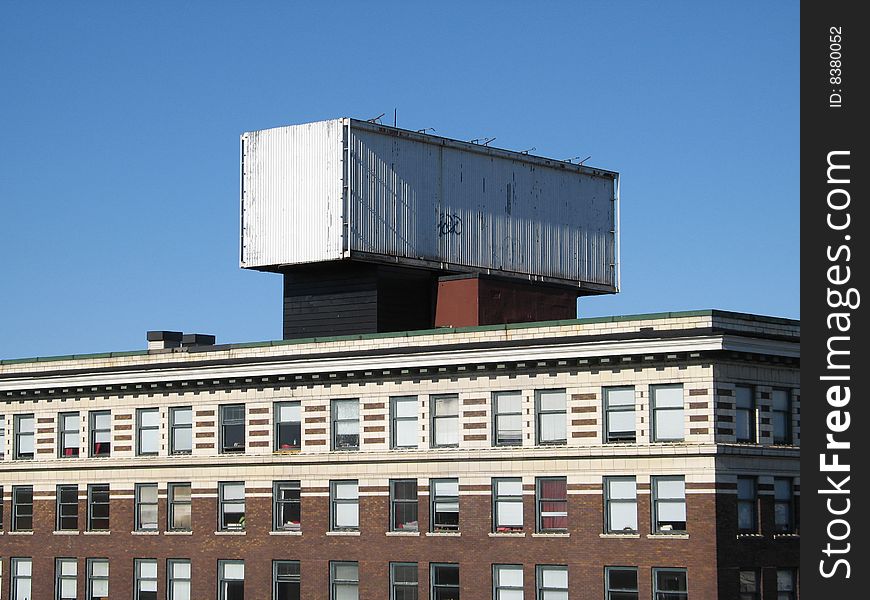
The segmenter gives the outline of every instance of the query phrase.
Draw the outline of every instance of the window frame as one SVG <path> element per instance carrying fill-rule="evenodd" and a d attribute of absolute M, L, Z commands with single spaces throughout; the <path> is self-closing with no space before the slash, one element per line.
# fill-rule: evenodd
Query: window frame
<path fill-rule="evenodd" d="M 536 532 L 541 533 L 568 533 L 568 505 L 567 482 L 567 477 L 544 476 L 536 478 L 535 487 Z M 545 528 L 542 521 L 545 517 L 543 507 L 544 503 L 555 503 L 560 502 L 564 503 L 565 508 L 564 515 L 567 525 L 563 528 Z M 545 483 L 552 481 L 565 482 L 565 495 L 564 499 L 558 498 L 545 498 L 542 491 Z M 546 511 L 550 513 L 555 511 Z"/>
<path fill-rule="evenodd" d="M 57 446 L 58 458 L 63 459 L 78 458 L 81 454 L 81 442 L 80 444 L 81 429 L 79 419 L 81 414 L 77 411 L 70 411 L 68 412 L 60 412 L 57 416 L 57 427 L 58 431 L 57 438 Z M 71 434 L 75 434 L 75 446 L 67 448 L 65 438 Z M 68 418 L 73 418 L 75 425 L 75 429 L 71 430 L 66 429 Z M 66 454 L 67 449 L 75 453 Z"/>
<path fill-rule="evenodd" d="M 492 507 L 492 511 L 491 520 L 493 533 L 515 533 L 522 532 L 525 526 L 524 517 L 524 509 L 523 486 L 522 478 L 518 477 L 500 477 L 491 479 Z M 499 520 L 499 509 L 502 504 L 519 504 L 520 510 L 520 517 L 522 521 L 519 526 L 507 525 L 502 525 Z M 509 484 L 507 483 L 519 484 L 519 494 L 502 494 L 500 491 L 500 484 Z"/>
<path fill-rule="evenodd" d="M 775 477 L 773 482 L 774 488 L 774 531 L 778 534 L 792 534 L 796 532 L 794 480 L 794 478 Z M 779 523 L 779 508 L 784 506 L 787 510 L 787 523 L 783 524 Z M 782 498 L 779 494 L 778 484 L 783 484 L 787 486 L 788 494 L 787 498 Z"/>
<path fill-rule="evenodd" d="M 33 485 L 14 486 L 12 486 L 11 517 L 11 531 L 33 531 L 33 518 L 34 514 L 33 491 Z M 29 493 L 30 498 L 29 502 L 21 502 L 19 498 L 19 493 Z M 20 526 L 19 521 L 23 518 L 30 520 L 30 527 L 25 528 Z M 22 514 L 21 508 L 29 505 L 29 513 Z"/>
<path fill-rule="evenodd" d="M 272 560 L 272 600 L 279 600 L 279 585 L 282 583 L 296 583 L 299 591 L 297 598 L 301 598 L 301 563 L 297 560 Z M 279 565 L 284 565 L 295 566 L 296 573 L 284 574 L 279 574 Z"/>
<path fill-rule="evenodd" d="M 136 456 L 155 456 L 159 455 L 160 447 L 160 412 L 159 408 L 149 407 L 136 409 Z M 156 432 L 157 436 L 155 443 L 156 445 L 154 450 L 147 450 L 143 449 L 143 433 L 152 431 Z M 146 425 L 143 424 L 143 415 L 157 414 L 157 425 Z"/>
<path fill-rule="evenodd" d="M 639 533 L 638 501 L 637 486 L 637 480 L 636 476 L 605 476 L 604 481 L 605 523 L 605 533 L 610 534 L 617 534 L 634 535 Z M 620 504 L 630 504 L 634 506 L 635 521 L 636 525 L 634 529 L 614 529 L 611 514 L 611 507 L 613 503 Z M 614 498 L 611 494 L 611 483 L 620 482 L 618 481 L 631 482 L 635 485 L 635 492 L 633 500 L 625 498 Z"/>
<path fill-rule="evenodd" d="M 145 590 L 141 589 L 142 583 L 154 581 L 155 590 L 155 598 L 159 597 L 159 564 L 157 559 L 147 558 L 134 558 L 134 579 L 133 584 L 134 600 L 142 600 L 139 595 L 144 592 L 149 592 L 152 590 Z M 142 574 L 142 566 L 147 564 L 149 565 L 153 564 L 155 573 L 154 577 L 147 577 Z"/>
<path fill-rule="evenodd" d="M 246 487 L 244 481 L 227 481 L 218 483 L 218 531 L 246 531 Z M 229 523 L 227 520 L 228 513 L 226 509 L 230 506 L 236 506 L 241 504 L 242 508 L 241 517 L 238 523 Z M 227 489 L 241 486 L 242 494 L 241 500 L 237 499 L 226 499 L 226 493 Z"/>
<path fill-rule="evenodd" d="M 78 570 L 78 559 L 70 557 L 55 557 L 55 591 L 54 596 L 55 600 L 76 600 L 78 596 L 77 592 Z M 63 595 L 63 582 L 72 580 L 74 593 L 72 598 Z M 64 574 L 63 569 L 64 564 L 69 565 L 71 564 L 74 568 L 74 572 L 72 575 Z"/>
<path fill-rule="evenodd" d="M 523 424 L 522 420 L 523 412 L 523 396 L 521 390 L 506 390 L 491 393 L 492 413 L 492 446 L 497 447 L 515 447 L 523 445 Z M 518 433 L 519 437 L 514 441 L 502 441 L 501 436 L 503 432 L 499 425 L 499 421 L 500 417 L 519 417 L 520 421 Z M 503 397 L 518 398 L 519 402 L 519 407 L 517 411 L 511 411 L 499 412 L 499 400 Z M 509 429 L 503 430 L 509 432 L 516 431 Z"/>
<path fill-rule="evenodd" d="M 419 436 L 419 400 L 417 396 L 413 395 L 406 395 L 402 396 L 394 396 L 390 397 L 390 422 L 391 426 L 390 449 L 403 449 L 418 448 L 419 444 L 418 438 Z M 414 431 L 415 443 L 410 445 L 398 445 L 398 431 L 402 423 L 412 423 Z M 402 417 L 398 416 L 397 404 L 401 402 L 413 402 L 415 409 L 414 417 Z"/>
<path fill-rule="evenodd" d="M 390 514 L 389 531 L 398 532 L 419 532 L 420 528 L 419 523 L 419 490 L 417 478 L 407 478 L 405 479 L 392 479 L 389 481 L 390 503 Z M 404 505 L 413 506 L 415 521 L 417 524 L 415 528 L 398 528 L 396 522 L 396 509 L 400 506 Z M 403 498 L 397 498 L 396 491 L 397 484 L 413 484 L 414 495 L 413 499 Z"/>
<path fill-rule="evenodd" d="M 5 415 L 0 414 L 0 462 L 5 458 L 6 434 L 6 424 Z"/>
<path fill-rule="evenodd" d="M 636 421 L 637 409 L 637 400 L 635 386 L 609 386 L 602 388 L 602 399 L 603 421 L 604 427 L 602 439 L 603 443 L 608 444 L 620 444 L 637 443 L 637 425 Z M 623 436 L 618 436 L 611 432 L 611 415 L 615 413 L 628 413 L 630 412 L 634 418 L 635 423 L 630 438 L 627 434 Z M 634 402 L 630 405 L 610 405 L 610 396 L 611 392 L 624 392 L 630 391 Z M 625 432 L 615 432 L 618 433 L 627 433 Z"/>
<path fill-rule="evenodd" d="M 502 595 L 502 591 L 510 592 L 513 591 L 519 591 L 522 596 L 524 592 L 524 572 L 522 564 L 504 564 L 501 563 L 492 565 L 492 586 L 493 600 L 501 600 Z M 500 574 L 502 570 L 509 570 L 519 571 L 521 582 L 519 586 L 513 585 L 503 585 L 501 581 Z"/>
<path fill-rule="evenodd" d="M 4 528 L 4 511 L 5 513 L 4 506 L 5 502 L 2 500 L 4 497 L 4 486 L 0 484 L 0 532 L 2 532 Z"/>
<path fill-rule="evenodd" d="M 110 484 L 88 484 L 87 489 L 87 514 L 86 523 L 87 531 L 110 531 Z M 106 505 L 106 514 L 105 518 L 94 516 L 94 507 Z M 106 527 L 102 528 L 94 527 L 94 522 L 98 520 L 106 520 Z M 95 493 L 105 493 L 105 501 L 98 501 L 94 500 Z"/>
<path fill-rule="evenodd" d="M 192 482 L 169 482 L 167 485 L 167 531 L 192 531 Z M 176 509 L 180 506 L 187 506 L 190 508 L 189 515 L 190 526 L 186 527 L 179 527 L 176 523 Z M 177 491 L 186 487 L 189 491 L 188 500 L 178 500 L 175 496 Z"/>
<path fill-rule="evenodd" d="M 297 400 L 281 400 L 273 403 L 273 417 L 274 421 L 273 434 L 273 452 L 293 452 L 301 450 L 302 442 L 302 416 L 301 401 Z M 281 432 L 282 426 L 288 425 L 292 428 L 294 421 L 298 426 L 298 442 L 296 445 L 288 444 L 284 448 L 281 444 Z M 295 408 L 298 410 L 298 420 L 290 419 L 286 421 L 281 420 L 280 416 L 282 407 Z"/>
<path fill-rule="evenodd" d="M 282 480 L 273 482 L 272 503 L 272 531 L 301 531 L 301 480 Z M 280 517 L 282 513 L 281 508 L 286 504 L 292 505 L 294 504 L 298 505 L 299 520 L 299 524 L 287 526 L 279 523 Z M 288 500 L 282 499 L 279 491 L 283 489 L 289 489 L 291 492 L 295 490 L 297 493 L 296 498 L 291 498 Z"/>
<path fill-rule="evenodd" d="M 776 578 L 777 598 L 782 598 L 782 594 L 789 594 L 789 600 L 796 600 L 798 596 L 797 592 L 799 585 L 798 581 L 799 575 L 797 568 L 776 568 Z M 788 573 L 792 590 L 780 590 L 780 573 Z"/>
<path fill-rule="evenodd" d="M 245 560 L 226 560 L 222 559 L 218 561 L 218 596 L 219 600 L 226 600 L 227 597 L 225 593 L 226 590 L 224 584 L 233 581 L 241 581 L 243 593 L 244 593 L 244 584 L 246 575 L 245 570 Z M 240 565 L 242 568 L 242 579 L 229 579 L 226 575 L 226 567 L 230 565 Z"/>
<path fill-rule="evenodd" d="M 158 484 L 154 483 L 136 483 L 134 487 L 134 531 L 159 531 L 159 491 Z M 154 506 L 155 515 L 153 527 L 145 527 L 142 515 L 142 509 L 147 506 Z M 144 489 L 154 490 L 154 502 L 143 502 L 142 497 L 142 493 Z"/>
<path fill-rule="evenodd" d="M 94 584 L 99 581 L 106 581 L 106 594 L 105 598 L 109 598 L 109 576 L 110 562 L 108 558 L 86 558 L 86 597 L 89 599 L 95 595 L 94 588 Z M 106 567 L 106 575 L 96 575 L 94 567 L 98 564 L 102 564 L 103 562 Z"/>
<path fill-rule="evenodd" d="M 169 449 L 170 455 L 188 455 L 192 454 L 193 448 L 193 406 L 175 406 L 169 408 Z M 176 447 L 176 433 L 187 430 L 189 432 L 190 442 L 189 449 L 180 449 Z M 179 424 L 177 421 L 177 414 L 184 411 L 190 412 L 190 418 L 189 423 L 183 423 Z"/>
<path fill-rule="evenodd" d="M 792 396 L 792 390 L 787 388 L 773 388 L 771 391 L 771 439 L 773 445 L 794 445 L 794 435 L 792 417 L 794 410 Z M 779 438 L 776 434 L 777 418 L 782 415 L 784 429 L 783 436 Z M 780 409 L 776 408 L 776 400 L 775 395 L 778 393 L 783 394 L 786 405 L 784 409 Z"/>
<path fill-rule="evenodd" d="M 88 436 L 88 456 L 92 458 L 101 457 L 106 457 L 111 456 L 112 432 L 112 423 L 111 410 L 96 410 L 94 411 L 89 411 L 88 418 L 89 431 Z M 102 444 L 105 442 L 97 442 L 96 438 L 99 433 L 107 433 L 109 440 L 107 443 L 107 451 L 98 453 L 95 451 L 97 443 Z M 102 416 L 108 416 L 108 427 L 102 428 L 97 428 L 97 419 Z"/>
<path fill-rule="evenodd" d="M 626 594 L 634 594 L 635 600 L 639 600 L 639 578 L 638 567 L 634 566 L 605 566 L 605 600 L 612 600 L 612 594 L 616 593 L 620 594 L 620 598 L 624 598 Z M 635 580 L 634 589 L 622 588 L 616 588 L 612 586 L 610 577 L 612 573 L 620 571 L 625 572 L 633 572 Z"/>
<path fill-rule="evenodd" d="M 651 413 L 651 442 L 656 443 L 681 442 L 686 440 L 685 413 L 686 408 L 685 393 L 685 389 L 683 383 L 673 383 L 669 384 L 658 384 L 649 386 L 649 400 Z M 677 412 L 681 414 L 682 418 L 682 433 L 680 437 L 659 437 L 658 430 L 658 425 L 664 413 L 669 413 L 672 412 Z M 656 397 L 658 390 L 669 389 L 675 389 L 677 388 L 681 390 L 681 403 L 680 407 L 658 407 L 656 404 Z"/>
<path fill-rule="evenodd" d="M 31 557 L 10 557 L 10 598 L 13 600 L 31 600 L 33 591 L 33 561 Z M 24 599 L 18 598 L 18 582 L 24 580 L 28 582 L 29 592 L 28 598 Z M 19 566 L 27 565 L 29 572 L 25 574 L 19 574 Z"/>
<path fill-rule="evenodd" d="M 219 454 L 242 454 L 246 452 L 247 443 L 246 426 L 247 413 L 246 412 L 245 404 L 234 403 L 232 404 L 223 404 L 218 406 L 219 418 Z M 227 429 L 230 427 L 240 427 L 242 441 L 241 446 L 227 446 Z M 227 414 L 230 410 L 238 410 L 241 409 L 241 417 L 228 417 Z"/>
<path fill-rule="evenodd" d="M 329 561 L 329 577 L 330 585 L 329 589 L 330 595 L 330 600 L 336 600 L 337 595 L 336 591 L 338 586 L 343 585 L 348 587 L 355 584 L 358 592 L 359 588 L 360 579 L 359 574 L 359 561 Z M 339 580 L 336 575 L 337 567 L 353 566 L 356 570 L 356 579 L 343 579 Z"/>
<path fill-rule="evenodd" d="M 56 486 L 56 508 L 55 531 L 79 531 L 78 489 L 78 484 L 60 484 Z M 74 519 L 75 527 L 64 527 L 62 522 L 66 519 Z M 73 493 L 73 502 L 68 500 L 64 501 L 64 492 Z M 64 507 L 73 507 L 75 514 L 64 514 Z"/>
<path fill-rule="evenodd" d="M 432 562 L 434 563 L 430 563 L 430 598 L 434 600 L 438 597 L 437 589 L 442 589 L 455 590 L 461 593 L 461 579 L 460 564 L 458 563 Z M 436 570 L 441 568 L 451 568 L 456 570 L 456 574 L 459 581 L 457 585 L 448 584 L 446 585 L 436 583 Z"/>
<path fill-rule="evenodd" d="M 761 600 L 760 589 L 761 578 L 759 569 L 753 568 L 742 569 L 742 568 L 738 570 L 738 600 Z M 749 573 L 753 574 L 752 575 L 753 590 L 742 590 L 743 576 Z"/>
<path fill-rule="evenodd" d="M 390 589 L 390 600 L 396 600 L 396 593 L 402 588 L 413 588 L 415 594 L 419 599 L 419 567 L 417 562 L 389 562 Z M 414 571 L 416 575 L 414 583 L 397 581 L 396 572 L 398 567 L 413 567 Z M 403 598 L 406 596 L 403 594 Z"/>
<path fill-rule="evenodd" d="M 460 428 L 460 415 L 461 411 L 459 394 L 453 393 L 447 394 L 433 394 L 429 396 L 430 414 L 430 448 L 450 448 L 459 447 L 461 435 Z M 439 423 L 444 423 L 450 421 L 455 422 L 455 429 L 456 441 L 454 442 L 440 444 L 436 442 L 438 435 L 439 427 Z M 456 400 L 456 410 L 455 414 L 437 414 L 436 409 L 438 400 Z"/>
<path fill-rule="evenodd" d="M 688 521 L 685 476 L 679 475 L 669 475 L 667 476 L 651 476 L 650 486 L 651 490 L 652 508 L 652 530 L 654 534 L 671 535 L 687 534 Z M 679 504 L 678 498 L 664 497 L 660 497 L 657 483 L 667 481 L 677 481 L 682 482 L 683 486 L 682 506 L 685 519 L 684 524 L 682 529 L 662 529 L 659 525 L 659 519 L 660 505 L 669 503 L 674 504 Z"/>
<path fill-rule="evenodd" d="M 688 577 L 686 568 L 668 567 L 654 567 L 651 569 L 652 579 L 653 600 L 678 600 L 681 598 L 688 600 L 689 595 L 688 586 Z M 661 573 L 680 573 L 685 583 L 685 591 L 675 590 L 660 590 L 658 586 L 658 575 Z"/>
<path fill-rule="evenodd" d="M 35 444 L 35 424 L 36 422 L 34 413 L 23 413 L 13 415 L 13 460 L 34 460 L 36 451 Z M 22 440 L 26 438 L 30 439 L 31 452 L 21 452 Z M 30 419 L 30 431 L 21 431 L 21 421 Z"/>
<path fill-rule="evenodd" d="M 759 508 L 758 495 L 758 479 L 754 476 L 737 476 L 737 494 L 736 498 L 737 508 L 737 520 L 736 522 L 738 534 L 756 534 L 759 530 L 759 523 L 758 512 Z M 740 507 L 743 505 L 749 505 L 751 509 L 750 513 L 752 517 L 752 521 L 749 527 L 741 527 L 740 517 L 741 513 Z M 741 489 L 740 482 L 745 481 L 751 483 L 752 496 L 749 498 L 741 498 Z"/>
<path fill-rule="evenodd" d="M 360 511 L 359 480 L 330 480 L 330 531 L 360 531 Z M 338 505 L 356 505 L 356 526 L 350 526 L 338 525 L 337 519 Z M 356 486 L 356 499 L 340 498 L 337 497 L 337 488 L 343 484 L 352 484 Z"/>
<path fill-rule="evenodd" d="M 332 451 L 359 451 L 361 439 L 360 432 L 360 402 L 358 398 L 340 398 L 330 400 L 331 446 Z M 339 412 L 338 407 L 342 405 L 356 406 L 356 418 L 339 418 L 338 414 Z M 339 434 L 339 425 L 355 423 L 356 427 L 355 434 Z M 339 443 L 338 435 L 347 436 L 356 436 L 356 443 Z"/>
<path fill-rule="evenodd" d="M 560 446 L 567 445 L 567 433 L 568 429 L 567 422 L 567 390 L 564 388 L 554 388 L 552 389 L 545 389 L 535 390 L 535 437 L 536 445 L 543 446 Z M 563 415 L 564 438 L 544 439 L 542 436 L 542 427 L 543 417 L 550 415 L 559 415 Z M 542 404 L 542 395 L 546 393 L 553 393 L 556 392 L 561 392 L 564 403 L 564 408 L 558 411 L 549 409 L 543 411 Z"/>
<path fill-rule="evenodd" d="M 557 564 L 535 564 L 536 577 L 535 578 L 536 600 L 543 600 L 544 594 L 551 591 L 568 593 L 570 589 L 570 573 L 567 565 Z M 563 588 L 544 587 L 544 573 L 547 571 L 555 571 L 564 572 L 566 576 L 566 586 Z"/>
<path fill-rule="evenodd" d="M 170 558 L 166 560 L 166 586 L 167 600 L 190 600 L 192 597 L 192 565 L 190 559 L 180 558 Z M 175 593 L 175 583 L 188 582 L 188 591 L 187 598 L 177 597 Z M 185 565 L 189 568 L 187 577 L 179 576 L 175 575 L 175 567 Z"/>
<path fill-rule="evenodd" d="M 754 386 L 740 384 L 742 385 L 735 385 L 734 393 L 735 405 L 735 439 L 737 443 L 754 444 L 758 439 L 757 434 L 758 430 L 757 423 L 758 405 L 756 397 L 756 390 Z M 748 429 L 748 436 L 741 436 L 739 427 L 741 423 L 741 419 L 745 419 Z M 748 406 L 741 406 L 741 390 L 748 390 Z"/>
<path fill-rule="evenodd" d="M 460 529 L 460 511 L 461 509 L 458 478 L 434 478 L 429 480 L 430 514 L 430 531 L 434 533 L 447 532 L 458 532 Z M 439 512 L 445 513 L 447 511 L 436 511 L 438 503 L 455 503 L 457 507 L 456 513 L 457 517 L 457 522 L 455 527 L 436 523 L 436 515 Z M 451 484 L 455 482 L 457 492 L 455 496 L 449 495 L 440 495 L 436 492 L 439 483 L 444 483 Z"/>

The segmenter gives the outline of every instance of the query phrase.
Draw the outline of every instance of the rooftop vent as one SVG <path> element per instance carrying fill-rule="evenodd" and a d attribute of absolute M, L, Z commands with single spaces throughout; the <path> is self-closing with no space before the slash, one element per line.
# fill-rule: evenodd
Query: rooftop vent
<path fill-rule="evenodd" d="M 177 331 L 170 331 L 161 330 L 157 331 L 148 331 L 146 335 L 149 350 L 161 350 L 179 348 L 187 348 L 214 345 L 216 339 L 214 335 L 194 333 L 185 333 Z"/>

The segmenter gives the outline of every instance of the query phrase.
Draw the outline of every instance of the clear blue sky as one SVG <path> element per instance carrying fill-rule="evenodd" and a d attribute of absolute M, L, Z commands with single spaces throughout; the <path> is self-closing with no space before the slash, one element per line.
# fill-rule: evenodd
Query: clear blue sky
<path fill-rule="evenodd" d="M 622 293 L 580 301 L 581 316 L 710 308 L 799 317 L 799 68 L 798 2 L 560 2 L 412 3 L 168 2 L 32 2 L 3 0 L 0 4 L 0 125 L 4 137 L 0 159 L 0 359 L 144 348 L 146 329 L 168 329 L 214 333 L 220 343 L 276 339 L 281 337 L 281 276 L 238 269 L 238 135 L 244 131 L 344 116 L 366 119 L 398 108 L 398 125 L 411 129 L 434 127 L 437 134 L 460 139 L 497 136 L 495 145 L 556 158 L 592 155 L 587 164 L 622 173 Z"/>

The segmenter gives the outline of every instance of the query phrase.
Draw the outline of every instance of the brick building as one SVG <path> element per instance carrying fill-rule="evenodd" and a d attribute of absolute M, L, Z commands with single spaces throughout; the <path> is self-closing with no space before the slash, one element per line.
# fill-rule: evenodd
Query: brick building
<path fill-rule="evenodd" d="M 797 599 L 800 408 L 798 321 L 716 311 L 690 312 L 388 333 L 217 346 L 205 338 L 154 336 L 148 351 L 0 361 L 0 488 L 0 598 L 9 599 L 348 599 L 467 599 Z"/>

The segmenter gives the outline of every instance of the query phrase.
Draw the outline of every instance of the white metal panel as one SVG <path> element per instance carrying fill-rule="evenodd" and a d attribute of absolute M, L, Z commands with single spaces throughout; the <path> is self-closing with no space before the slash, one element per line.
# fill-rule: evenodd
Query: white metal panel
<path fill-rule="evenodd" d="M 249 268 L 270 267 L 337 259 L 343 255 L 342 222 L 343 121 L 339 119 L 245 133 L 241 137 L 242 166 L 241 181 L 241 266 Z"/>

